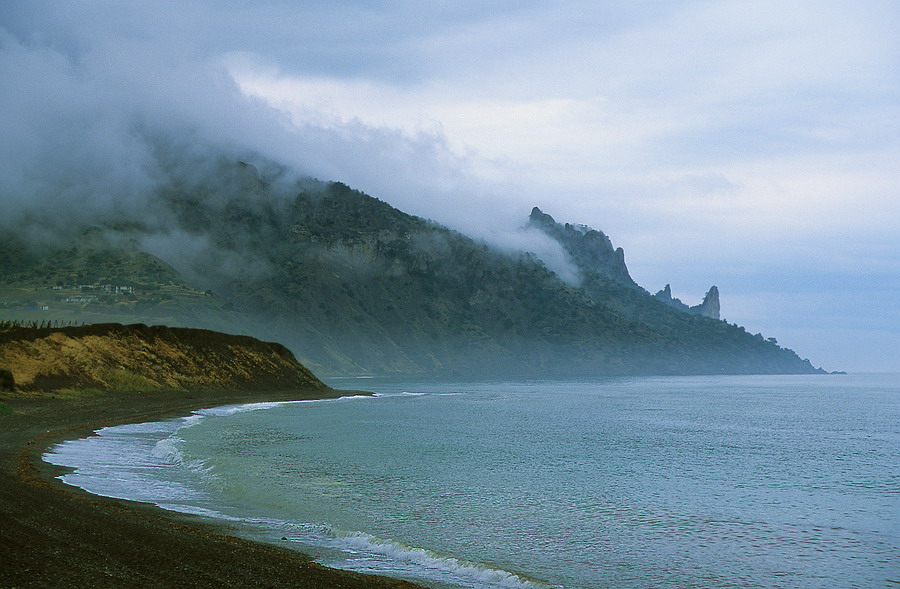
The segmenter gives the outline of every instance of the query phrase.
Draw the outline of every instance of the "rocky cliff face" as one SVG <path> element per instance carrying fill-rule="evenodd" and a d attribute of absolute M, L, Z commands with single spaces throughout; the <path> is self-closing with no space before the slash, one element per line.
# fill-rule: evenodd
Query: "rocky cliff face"
<path fill-rule="evenodd" d="M 707 317 L 718 319 L 720 318 L 720 311 L 719 292 L 717 286 L 713 285 L 709 290 L 705 296 L 703 302 L 699 305 L 698 314 Z"/>
<path fill-rule="evenodd" d="M 629 287 L 642 293 L 649 294 L 632 279 L 626 266 L 624 250 L 620 247 L 615 249 L 612 242 L 603 232 L 584 225 L 561 224 L 537 207 L 533 207 L 529 219 L 529 226 L 540 230 L 558 242 L 563 247 L 579 270 L 582 281 L 581 287 L 599 301 L 609 304 L 608 298 L 609 282 Z M 701 304 L 694 306 L 688 306 L 679 299 L 672 297 L 670 284 L 652 297 L 670 307 L 686 313 L 716 319 L 720 318 L 719 292 L 716 286 L 711 287 Z"/>
<path fill-rule="evenodd" d="M 163 390 L 248 391 L 328 390 L 326 386 L 296 360 L 284 346 L 245 336 L 234 336 L 206 330 L 142 325 L 99 324 L 55 329 L 18 328 L 0 333 L 0 366 L 11 373 L 18 393 L 93 389 L 135 391 Z"/>
<path fill-rule="evenodd" d="M 588 274 L 597 273 L 624 285 L 635 288 L 640 288 L 631 277 L 625 264 L 624 249 L 614 247 L 610 239 L 603 232 L 584 225 L 560 224 L 552 217 L 534 206 L 529 217 L 529 225 L 540 230 L 560 243 L 581 271 Z"/>
<path fill-rule="evenodd" d="M 655 294 L 654 298 L 667 305 L 686 313 L 708 317 L 714 319 L 720 319 L 720 311 L 719 292 L 716 286 L 712 286 L 706 294 L 701 304 L 693 306 L 688 306 L 679 299 L 672 297 L 670 284 L 666 284 L 666 286 Z"/>

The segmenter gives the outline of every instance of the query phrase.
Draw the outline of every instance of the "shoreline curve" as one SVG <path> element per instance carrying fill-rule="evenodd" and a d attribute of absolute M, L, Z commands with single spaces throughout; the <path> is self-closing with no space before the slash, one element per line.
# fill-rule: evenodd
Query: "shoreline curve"
<path fill-rule="evenodd" d="M 230 535 L 227 524 L 170 511 L 149 504 L 98 496 L 55 478 L 69 470 L 43 461 L 42 455 L 58 442 L 89 435 L 101 427 L 178 417 L 205 408 L 232 404 L 320 399 L 355 394 L 359 391 L 314 390 L 241 393 L 156 391 L 151 393 L 104 393 L 3 398 L 3 403 L 14 412 L 0 416 L 0 587 L 94 587 L 98 588 L 139 587 L 273 587 L 372 589 L 422 589 L 419 585 L 401 580 L 324 567 L 296 549 L 258 542 Z"/>

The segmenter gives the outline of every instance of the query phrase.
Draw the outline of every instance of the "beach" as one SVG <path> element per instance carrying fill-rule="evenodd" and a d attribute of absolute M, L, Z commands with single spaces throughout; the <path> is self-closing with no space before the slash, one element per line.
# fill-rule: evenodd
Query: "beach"
<path fill-rule="evenodd" d="M 392 379 L 365 381 L 374 397 L 332 402 L 271 404 L 264 410 L 225 411 L 224 405 L 321 398 L 323 389 L 307 394 L 120 393 L 8 400 L 0 408 L 0 587 L 414 587 L 391 577 L 447 587 L 660 587 L 704 589 L 711 586 L 834 589 L 895 583 L 898 548 L 896 517 L 897 378 L 893 375 L 853 375 L 839 378 L 815 376 L 654 377 L 595 381 L 445 383 Z M 125 460 L 155 435 L 174 442 L 188 465 L 200 460 L 216 482 L 201 499 L 179 492 L 153 500 L 156 482 L 182 479 L 152 468 L 134 479 L 112 467 L 105 442 L 122 449 Z M 81 483 L 119 481 L 120 495 L 188 509 L 166 512 L 152 504 L 98 497 L 55 478 L 66 471 L 40 459 L 56 442 L 81 439 L 100 428 L 127 423 L 144 424 L 66 445 L 68 457 L 101 467 L 80 472 Z M 196 505 L 224 515 L 214 519 L 185 514 Z M 337 568 L 385 575 L 376 577 L 326 568 L 307 556 Z M 184 421 L 193 410 L 220 407 Z M 146 467 L 137 451 L 133 473 Z M 170 429 L 145 427 L 169 419 Z"/>
<path fill-rule="evenodd" d="M 15 412 L 0 416 L 0 587 L 96 587 L 228 587 L 415 588 L 413 583 L 333 569 L 319 565 L 298 551 L 229 536 L 227 527 L 193 516 L 168 512 L 151 505 L 99 497 L 62 483 L 56 477 L 66 471 L 42 461 L 41 456 L 54 443 L 87 435 L 100 427 L 186 415 L 194 410 L 228 404 L 323 397 L 321 390 L 308 393 L 203 393 L 163 392 L 141 393 L 98 393 L 72 396 L 9 398 L 2 402 Z"/>

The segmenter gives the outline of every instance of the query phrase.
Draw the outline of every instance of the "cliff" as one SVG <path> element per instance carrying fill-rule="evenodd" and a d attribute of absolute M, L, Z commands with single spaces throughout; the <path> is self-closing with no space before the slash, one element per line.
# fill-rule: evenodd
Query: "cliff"
<path fill-rule="evenodd" d="M 231 335 L 206 330 L 142 325 L 98 324 L 54 329 L 16 328 L 0 333 L 0 367 L 10 375 L 16 393 L 68 391 L 89 389 L 131 391 L 169 390 L 248 391 L 328 390 L 326 386 L 294 358 L 293 354 L 280 344 L 264 342 L 251 337 Z"/>
<path fill-rule="evenodd" d="M 719 292 L 717 286 L 713 285 L 706 294 L 701 304 L 693 306 L 688 306 L 679 299 L 672 297 L 670 284 L 666 284 L 665 287 L 654 295 L 655 299 L 667 305 L 686 313 L 703 316 L 714 319 L 720 319 L 720 309 Z"/>
<path fill-rule="evenodd" d="M 529 225 L 540 230 L 561 244 L 583 274 L 598 273 L 618 283 L 632 288 L 641 289 L 631 277 L 627 268 L 623 249 L 614 247 L 609 237 L 601 231 L 583 225 L 563 224 L 556 222 L 553 217 L 534 207 L 529 217 Z"/>

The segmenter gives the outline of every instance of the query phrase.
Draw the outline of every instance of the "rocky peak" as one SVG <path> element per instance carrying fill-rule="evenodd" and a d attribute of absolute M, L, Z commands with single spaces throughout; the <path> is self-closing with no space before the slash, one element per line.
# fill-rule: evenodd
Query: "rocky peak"
<path fill-rule="evenodd" d="M 670 284 L 666 284 L 664 288 L 656 293 L 654 296 L 657 300 L 686 313 L 703 316 L 715 319 L 720 319 L 720 310 L 719 293 L 718 289 L 714 284 L 707 292 L 701 304 L 693 306 L 688 306 L 679 299 L 672 297 Z"/>
<path fill-rule="evenodd" d="M 529 224 L 542 229 L 546 228 L 551 229 L 557 225 L 553 217 L 543 212 L 539 207 L 535 206 L 532 210 L 529 217 Z"/>
<path fill-rule="evenodd" d="M 623 248 L 614 248 L 610 239 L 601 231 L 593 229 L 585 225 L 560 224 L 552 217 L 534 206 L 529 217 L 529 226 L 536 228 L 561 244 L 584 276 L 599 274 L 629 287 L 640 288 L 631 278 L 627 268 Z"/>
<path fill-rule="evenodd" d="M 720 310 L 719 291 L 717 286 L 713 285 L 706 294 L 702 302 L 699 306 L 698 314 L 715 319 L 720 319 Z"/>

